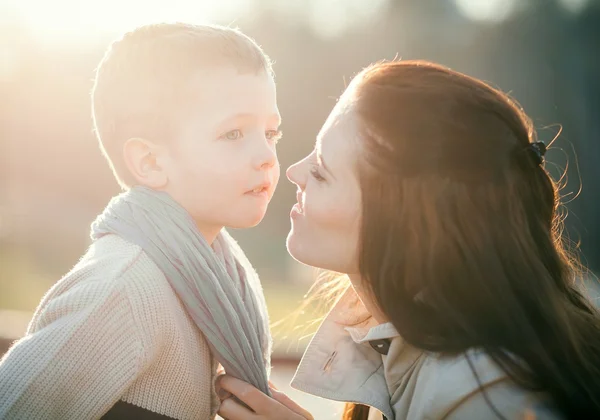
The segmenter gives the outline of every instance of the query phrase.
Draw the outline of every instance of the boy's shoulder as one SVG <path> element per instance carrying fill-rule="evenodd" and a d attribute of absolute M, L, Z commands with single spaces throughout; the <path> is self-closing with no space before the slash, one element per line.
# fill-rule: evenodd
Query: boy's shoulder
<path fill-rule="evenodd" d="M 170 305 L 173 292 L 164 274 L 145 252 L 142 248 L 116 235 L 106 235 L 92 243 L 86 252 L 71 270 L 49 289 L 38 306 L 34 319 L 43 314 L 55 318 L 49 314 L 61 315 L 68 307 L 68 312 L 85 310 L 103 302 L 120 303 L 135 307 L 151 304 L 155 307 Z M 44 323 L 52 320 L 47 318 Z"/>
<path fill-rule="evenodd" d="M 70 279 L 70 283 L 100 283 L 105 287 L 114 287 L 133 286 L 140 281 L 145 284 L 166 282 L 164 274 L 140 246 L 129 242 L 117 235 L 111 234 L 104 236 L 93 242 L 79 261 L 63 278 L 59 283 Z"/>

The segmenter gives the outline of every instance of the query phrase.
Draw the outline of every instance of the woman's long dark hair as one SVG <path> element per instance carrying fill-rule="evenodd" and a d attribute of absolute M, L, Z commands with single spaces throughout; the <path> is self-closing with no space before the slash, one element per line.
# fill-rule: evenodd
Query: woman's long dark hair
<path fill-rule="evenodd" d="M 508 96 L 478 80 L 431 63 L 406 61 L 376 64 L 362 71 L 349 87 L 362 128 L 362 159 L 357 163 L 361 185 L 363 206 L 359 268 L 377 303 L 408 343 L 425 350 L 458 355 L 473 347 L 483 348 L 517 383 L 528 389 L 546 391 L 567 418 L 600 418 L 600 316 L 575 282 L 579 275 L 562 242 L 558 190 L 531 145 L 537 138 L 529 118 Z M 367 418 L 360 407 L 348 408 L 345 419 Z"/>

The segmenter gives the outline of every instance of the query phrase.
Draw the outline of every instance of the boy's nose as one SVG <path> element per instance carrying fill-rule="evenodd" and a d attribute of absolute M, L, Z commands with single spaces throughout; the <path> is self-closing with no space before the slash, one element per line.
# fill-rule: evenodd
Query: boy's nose
<path fill-rule="evenodd" d="M 262 147 L 256 161 L 257 165 L 256 166 L 260 169 L 267 169 L 272 167 L 276 165 L 278 160 L 277 159 L 277 155 L 275 149 L 272 147 Z"/>

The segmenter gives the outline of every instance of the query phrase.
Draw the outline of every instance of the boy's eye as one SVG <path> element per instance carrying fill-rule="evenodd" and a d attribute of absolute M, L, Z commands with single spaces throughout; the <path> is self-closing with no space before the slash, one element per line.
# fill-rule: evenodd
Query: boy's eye
<path fill-rule="evenodd" d="M 318 182 L 322 182 L 326 180 L 325 179 L 323 176 L 322 177 L 317 167 L 314 167 L 310 169 L 310 173 Z"/>
<path fill-rule="evenodd" d="M 267 140 L 277 143 L 282 137 L 283 133 L 282 134 L 281 130 L 269 130 L 265 133 L 266 135 Z"/>
<path fill-rule="evenodd" d="M 243 133 L 238 129 L 234 130 L 232 130 L 228 132 L 221 136 L 223 138 L 227 140 L 235 140 L 239 139 L 243 137 Z"/>

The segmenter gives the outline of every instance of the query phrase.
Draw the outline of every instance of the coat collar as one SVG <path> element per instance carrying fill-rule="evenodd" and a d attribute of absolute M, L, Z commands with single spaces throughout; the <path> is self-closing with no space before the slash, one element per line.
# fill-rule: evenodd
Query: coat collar
<path fill-rule="evenodd" d="M 349 287 L 344 293 L 324 320 L 308 346 L 290 386 L 300 390 L 321 397 L 334 400 L 359 403 L 373 407 L 380 411 L 389 419 L 395 419 L 389 398 L 393 391 L 388 385 L 395 387 L 422 353 L 411 347 L 406 345 L 395 329 L 390 323 L 378 324 L 370 315 L 358 297 L 353 288 Z M 377 345 L 383 342 L 389 347 L 384 351 Z"/>

